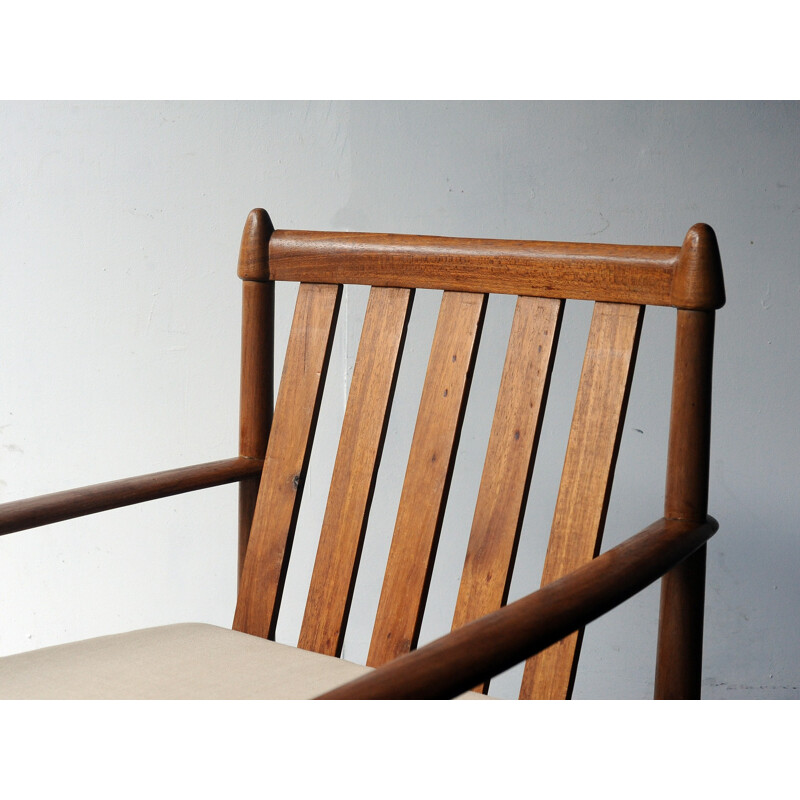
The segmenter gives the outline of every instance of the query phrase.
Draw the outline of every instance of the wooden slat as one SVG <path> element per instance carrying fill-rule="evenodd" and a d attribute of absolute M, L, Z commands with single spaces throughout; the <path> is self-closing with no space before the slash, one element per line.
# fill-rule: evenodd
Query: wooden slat
<path fill-rule="evenodd" d="M 392 542 L 367 661 L 368 665 L 377 666 L 414 648 L 418 637 L 456 451 L 471 376 L 486 305 L 486 295 L 446 292 L 443 296 L 423 390 Z"/>
<path fill-rule="evenodd" d="M 560 486 L 542 578 L 542 587 L 560 578 L 595 557 L 599 550 L 642 320 L 643 308 L 638 306 L 597 303 L 594 309 Z M 520 698 L 565 699 L 571 695 L 582 631 L 578 631 L 527 661 L 520 693 Z"/>
<path fill-rule="evenodd" d="M 312 442 L 328 363 L 342 287 L 331 285 L 302 284 L 299 289 L 264 465 L 257 504 L 243 571 L 233 627 L 237 630 L 264 637 L 273 637 Z"/>
<path fill-rule="evenodd" d="M 298 644 L 302 648 L 332 655 L 340 655 L 377 472 L 413 293 L 410 289 L 382 288 L 371 289 L 366 312 L 339 443 L 326 510 Z"/>
<path fill-rule="evenodd" d="M 453 630 L 501 607 L 506 602 L 541 424 L 562 313 L 563 300 L 519 297 L 514 315 L 498 397 L 453 621 Z"/>
<path fill-rule="evenodd" d="M 591 243 L 586 244 L 477 239 L 366 233 L 325 233 L 301 231 L 275 231 L 269 242 L 269 277 L 276 280 L 313 280 L 318 282 L 347 283 L 476 292 L 493 292 L 533 296 L 642 304 L 671 305 L 673 279 L 681 250 L 676 247 L 655 247 Z"/>

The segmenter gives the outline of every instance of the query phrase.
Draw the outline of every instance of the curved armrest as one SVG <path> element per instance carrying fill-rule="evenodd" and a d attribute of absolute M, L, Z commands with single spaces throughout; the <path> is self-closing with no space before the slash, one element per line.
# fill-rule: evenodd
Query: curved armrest
<path fill-rule="evenodd" d="M 705 523 L 662 519 L 568 575 L 510 604 L 389 663 L 362 677 L 321 695 L 318 699 L 437 699 L 452 698 L 484 682 L 551 645 L 615 607 L 663 575 L 705 543 L 719 527 L 710 516 Z"/>
<path fill-rule="evenodd" d="M 0 505 L 0 535 L 6 534 L 145 501 L 238 481 L 261 474 L 263 460 L 238 457 L 229 459 L 144 475 L 7 503 Z"/>

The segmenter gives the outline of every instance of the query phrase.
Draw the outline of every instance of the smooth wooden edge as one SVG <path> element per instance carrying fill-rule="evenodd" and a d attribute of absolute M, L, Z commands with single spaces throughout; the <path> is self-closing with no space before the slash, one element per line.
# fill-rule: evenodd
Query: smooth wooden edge
<path fill-rule="evenodd" d="M 416 647 L 422 624 L 460 439 L 488 302 L 488 297 L 461 292 L 443 294 L 431 348 L 390 549 L 367 658 L 368 666 L 376 666 Z M 424 525 L 413 509 L 420 509 L 420 503 L 435 511 L 435 516 L 424 515 Z M 443 436 L 427 437 L 434 420 Z M 458 403 L 441 415 L 445 396 L 447 404 Z M 431 437 L 442 448 L 431 451 Z M 455 356 L 454 347 L 459 354 L 467 351 L 467 359 Z"/>
<path fill-rule="evenodd" d="M 244 227 L 241 241 L 237 273 L 242 280 L 258 281 L 265 282 L 270 280 L 268 260 L 269 256 L 268 243 L 274 231 L 274 227 L 268 213 L 262 208 L 255 208 L 249 214 Z"/>
<path fill-rule="evenodd" d="M 544 566 L 541 585 L 546 584 L 596 557 L 600 550 L 637 357 L 645 310 L 643 306 L 596 303 L 588 337 Z M 567 640 L 529 660 L 523 673 L 520 699 L 570 699 L 574 685 L 583 637 L 582 629 Z"/>
<path fill-rule="evenodd" d="M 667 519 L 702 520 L 707 514 L 710 449 L 713 358 L 715 311 L 678 310 L 664 514 Z M 654 695 L 656 699 L 700 699 L 701 687 L 706 559 L 704 548 L 663 577 L 661 591 Z"/>
<path fill-rule="evenodd" d="M 654 693 L 654 699 L 700 699 L 701 690 L 706 562 L 706 547 L 703 546 L 662 577 Z"/>
<path fill-rule="evenodd" d="M 498 393 L 453 619 L 452 630 L 506 605 L 512 578 L 551 380 L 565 304 L 563 300 L 518 297 Z M 507 483 L 508 466 L 516 460 L 521 481 Z M 523 448 L 515 453 L 507 446 L 512 440 Z M 529 347 L 538 347 L 540 358 L 534 359 Z M 535 332 L 525 341 L 522 337 L 535 325 Z M 488 683 L 474 689 L 483 693 L 488 692 Z"/>
<path fill-rule="evenodd" d="M 138 476 L 6 503 L 0 506 L 0 535 L 2 535 L 155 499 L 239 481 L 260 474 L 263 463 L 260 459 L 233 458 Z"/>
<path fill-rule="evenodd" d="M 664 516 L 668 518 L 698 520 L 704 519 L 707 512 L 709 474 L 715 318 L 715 311 L 693 311 L 681 309 L 677 313 L 672 395 L 671 404 Z"/>
<path fill-rule="evenodd" d="M 720 253 L 715 233 L 709 225 L 702 223 L 697 223 L 687 233 L 684 240 L 673 279 L 670 305 L 679 308 L 691 310 L 717 310 L 725 304 L 726 299 Z"/>
<path fill-rule="evenodd" d="M 266 210 L 254 209 L 248 218 L 242 240 L 239 276 L 250 281 L 287 280 L 398 286 L 399 287 L 510 293 L 567 299 L 580 299 L 667 306 L 692 310 L 716 310 L 725 304 L 726 298 L 720 253 L 714 229 L 704 223 L 697 223 L 688 230 L 681 247 L 486 239 L 352 232 L 275 231 Z"/>
<path fill-rule="evenodd" d="M 506 670 L 591 622 L 643 589 L 705 544 L 719 526 L 710 516 L 704 524 L 662 519 L 568 575 L 503 608 L 452 632 L 417 650 L 388 663 L 372 672 L 322 695 L 318 699 L 442 699 L 454 697 Z"/>
<path fill-rule="evenodd" d="M 489 293 L 503 293 L 564 299 L 579 299 L 654 305 L 672 305 L 673 277 L 682 249 L 676 247 L 481 239 L 389 234 L 296 231 L 277 230 L 269 241 L 269 276 L 276 280 L 348 283 Z"/>
<path fill-rule="evenodd" d="M 274 283 L 244 280 L 242 284 L 242 316 L 239 429 L 239 456 L 264 459 L 271 428 L 274 406 Z M 240 482 L 239 491 L 237 587 L 240 583 L 258 495 L 259 476 Z"/>
<path fill-rule="evenodd" d="M 348 397 L 313 570 L 298 642 L 300 648 L 340 657 L 348 620 L 378 473 L 380 465 L 415 294 L 414 290 L 371 287 Z M 331 505 L 334 492 L 344 493 L 355 466 L 350 457 L 357 452 L 364 454 L 370 446 L 374 447 L 369 460 L 371 477 L 363 495 L 359 494 L 360 502 L 347 504 L 347 510 L 358 509 L 358 524 L 348 529 L 344 522 L 354 523 L 355 516 L 344 515 L 342 506 Z M 377 380 L 375 368 L 369 368 L 370 353 L 376 340 L 367 338 L 376 323 L 383 325 L 396 318 L 397 328 L 384 328 L 383 332 L 390 330 L 395 341 L 393 352 L 387 347 L 380 352 L 389 367 L 387 376 L 378 370 L 378 374 L 385 382 Z M 363 405 L 376 385 L 385 386 L 377 436 Z M 402 309 L 402 314 L 388 313 L 386 307 L 387 301 Z M 371 444 L 365 441 L 365 433 L 373 433 Z M 378 407 L 374 394 L 371 401 Z"/>
<path fill-rule="evenodd" d="M 274 637 L 287 572 L 332 349 L 342 292 L 342 286 L 303 284 L 299 289 L 282 373 L 249 542 L 242 573 L 233 624 L 235 630 L 270 639 Z"/>

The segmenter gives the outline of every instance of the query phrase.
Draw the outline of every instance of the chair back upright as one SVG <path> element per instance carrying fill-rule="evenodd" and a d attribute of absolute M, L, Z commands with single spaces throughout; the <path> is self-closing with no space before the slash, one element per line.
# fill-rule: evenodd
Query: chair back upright
<path fill-rule="evenodd" d="M 713 311 L 725 302 L 714 232 L 706 225 L 693 226 L 681 247 L 559 243 L 376 234 L 274 231 L 266 211 L 255 210 L 245 226 L 239 264 L 244 290 L 240 455 L 265 459 L 262 476 L 242 483 L 240 499 L 240 586 L 233 628 L 270 639 L 274 637 L 344 284 L 369 285 L 370 289 L 298 646 L 337 657 L 341 652 L 415 289 L 443 290 L 367 661 L 377 667 L 417 646 L 489 293 L 516 295 L 516 305 L 453 620 L 454 629 L 501 607 L 507 601 L 564 309 L 567 299 L 592 300 L 594 306 L 541 583 L 554 581 L 595 557 L 599 551 L 646 304 L 679 308 L 665 517 L 703 521 L 706 514 Z M 568 698 L 572 691 L 582 634 L 580 630 L 526 662 L 520 696 L 526 698 Z M 667 693 L 683 672 L 672 668 L 674 640 L 697 623 L 697 609 L 687 610 L 679 599 L 698 590 L 698 555 L 684 577 L 665 577 L 659 649 L 662 691 Z M 300 282 L 274 413 L 272 406 L 274 280 Z"/>

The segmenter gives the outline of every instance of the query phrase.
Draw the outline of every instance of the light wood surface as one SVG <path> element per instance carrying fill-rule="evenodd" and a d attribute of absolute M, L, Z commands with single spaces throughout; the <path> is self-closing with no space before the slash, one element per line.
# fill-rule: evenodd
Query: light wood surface
<path fill-rule="evenodd" d="M 328 233 L 278 230 L 271 237 L 269 249 L 269 278 L 284 280 L 347 283 L 478 292 L 494 292 L 532 296 L 662 305 L 672 305 L 672 283 L 681 250 L 676 247 L 646 247 L 626 245 L 538 242 L 359 233 Z"/>
<path fill-rule="evenodd" d="M 412 290 L 378 287 L 371 289 L 356 360 L 315 563 L 298 644 L 302 648 L 332 655 L 340 654 L 388 418 L 404 338 L 411 306 Z"/>
<path fill-rule="evenodd" d="M 370 666 L 380 665 L 415 647 L 419 632 L 449 487 L 477 346 L 486 306 L 486 295 L 444 292 L 430 356 L 396 521 L 367 661 Z"/>
<path fill-rule="evenodd" d="M 241 585 L 233 625 L 233 629 L 267 638 L 273 638 L 312 443 L 319 410 L 342 287 L 328 285 L 302 284 L 299 289 L 265 461 L 257 503 L 241 580 Z"/>
<path fill-rule="evenodd" d="M 519 297 L 514 314 L 498 396 L 452 626 L 453 630 L 504 605 L 508 594 L 546 400 L 562 315 L 563 300 Z"/>
<path fill-rule="evenodd" d="M 596 556 L 600 545 L 644 309 L 639 306 L 597 303 L 594 310 L 573 417 L 542 579 L 543 586 L 567 574 Z M 576 631 L 567 638 L 529 660 L 524 670 L 520 698 L 567 699 L 571 694 L 582 632 Z"/>

